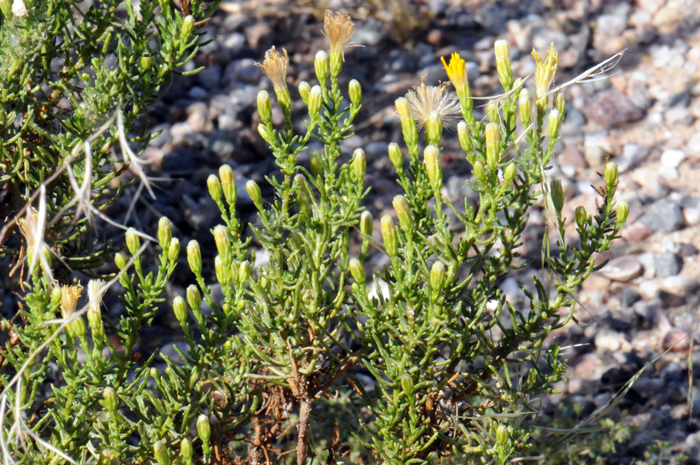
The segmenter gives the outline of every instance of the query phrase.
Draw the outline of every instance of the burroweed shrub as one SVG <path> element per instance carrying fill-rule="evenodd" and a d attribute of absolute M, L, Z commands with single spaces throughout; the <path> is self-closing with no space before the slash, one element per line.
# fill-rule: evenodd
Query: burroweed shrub
<path fill-rule="evenodd" d="M 558 62 L 553 49 L 545 61 L 537 57 L 533 92 L 512 75 L 506 41 L 496 42 L 497 71 L 505 93 L 488 103 L 488 122 L 477 120 L 464 61 L 456 53 L 444 65 L 458 98 L 449 96 L 446 85 L 417 87 L 395 102 L 405 141 L 388 147 L 403 193 L 393 199 L 395 214 L 379 219 L 383 250 L 390 263 L 369 276 L 363 264 L 370 254 L 375 220 L 361 205 L 371 186 L 365 186 L 366 160 L 362 148 L 344 160 L 340 148 L 361 110 L 362 90 L 357 80 L 350 81 L 346 94 L 339 86 L 344 51 L 354 32 L 348 16 L 327 12 L 324 28 L 331 50 L 318 52 L 315 61 L 317 84 L 300 83 L 297 91 L 308 109 L 305 133 L 295 134 L 285 52 L 271 48 L 260 65 L 271 81 L 284 117 L 282 128 L 272 125 L 272 98 L 265 90 L 258 93 L 259 133 L 272 149 L 280 176 L 267 178 L 276 195 L 267 202 L 253 180 L 245 188 L 259 211 L 260 227 L 252 229 L 270 261 L 254 270 L 255 254 L 236 214 L 237 191 L 231 168 L 226 165 L 208 179 L 209 192 L 221 211 L 222 224 L 211 230 L 217 252 L 213 271 L 225 297 L 215 302 L 196 240 L 186 245 L 187 262 L 197 281 L 171 303 L 189 349 L 180 352 L 184 365 L 168 360 L 164 374 L 152 367 L 156 354 L 143 361 L 133 349 L 137 338 L 155 316 L 166 285 L 175 270 L 181 247 L 165 217 L 157 228 L 160 262 L 149 266 L 139 254 L 146 247 L 134 229 L 125 234 L 129 254 L 116 254 L 127 314 L 114 323 L 101 315 L 101 299 L 106 283 L 88 282 L 89 305 L 78 312 L 79 284 L 60 287 L 37 266 L 30 275 L 20 323 L 3 322 L 3 331 L 21 342 L 6 345 L 2 371 L 2 414 L 17 406 L 0 427 L 5 455 L 23 463 L 132 463 L 350 463 L 421 464 L 450 456 L 456 461 L 503 463 L 527 455 L 529 433 L 522 419 L 537 412 L 536 397 L 562 378 L 564 364 L 556 344 L 544 345 L 548 335 L 573 319 L 576 287 L 596 269 L 593 255 L 606 249 L 626 219 L 628 206 L 613 200 L 617 182 L 617 166 L 607 163 L 594 213 L 576 208 L 577 245 L 566 239 L 562 184 L 546 175 L 566 108 L 562 93 L 549 94 Z M 531 208 L 545 208 L 559 235 L 559 256 L 543 255 L 546 280 L 531 276 L 536 293 L 525 291 L 529 304 L 515 307 L 499 290 L 496 283 L 516 267 L 521 238 Z M 473 170 L 478 202 L 454 206 L 442 194 L 441 144 L 443 127 L 457 119 L 458 139 Z M 60 367 L 49 398 L 37 398 L 37 389 L 48 381 L 50 361 Z M 297 162 L 312 137 L 324 147 L 311 155 L 309 168 Z M 49 322 L 62 323 L 55 335 Z"/>

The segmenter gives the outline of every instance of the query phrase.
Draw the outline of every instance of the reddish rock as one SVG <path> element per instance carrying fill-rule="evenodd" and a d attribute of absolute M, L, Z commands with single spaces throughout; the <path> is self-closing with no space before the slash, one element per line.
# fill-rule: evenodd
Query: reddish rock
<path fill-rule="evenodd" d="M 608 128 L 620 125 L 641 119 L 643 115 L 641 110 L 631 102 L 629 98 L 621 92 L 615 89 L 608 89 L 594 95 L 588 99 L 584 108 L 584 112 L 588 121 L 602 127 Z"/>
<path fill-rule="evenodd" d="M 650 229 L 644 225 L 640 223 L 636 223 L 626 227 L 621 231 L 621 237 L 626 240 L 630 242 L 638 242 L 643 240 L 649 237 L 653 233 Z"/>
<path fill-rule="evenodd" d="M 669 350 L 669 349 L 673 352 L 682 352 L 688 350 L 689 345 L 691 336 L 687 332 L 674 328 L 670 329 L 664 337 L 662 342 L 662 346 L 663 350 Z"/>
<path fill-rule="evenodd" d="M 629 255 L 612 259 L 602 270 L 602 272 L 605 277 L 613 281 L 624 282 L 628 282 L 642 274 L 642 266 L 639 262 L 636 257 Z"/>

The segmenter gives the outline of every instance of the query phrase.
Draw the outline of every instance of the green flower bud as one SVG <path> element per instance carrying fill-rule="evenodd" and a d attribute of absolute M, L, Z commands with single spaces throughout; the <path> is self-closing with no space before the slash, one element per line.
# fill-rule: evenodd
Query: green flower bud
<path fill-rule="evenodd" d="M 157 368 L 153 367 L 149 370 L 150 377 L 156 380 L 159 378 L 159 373 Z"/>
<path fill-rule="evenodd" d="M 404 162 L 400 147 L 395 143 L 390 143 L 389 145 L 388 152 L 390 160 L 398 173 L 403 172 L 403 162 Z"/>
<path fill-rule="evenodd" d="M 223 264 L 227 266 L 230 265 L 232 258 L 232 248 L 230 239 L 229 234 L 227 228 L 223 225 L 217 225 L 214 229 L 213 233 L 217 250 L 220 257 L 223 262 Z"/>
<path fill-rule="evenodd" d="M 354 152 L 352 163 L 353 171 L 355 175 L 358 180 L 363 180 L 365 175 L 366 169 L 366 158 L 364 150 L 358 147 Z"/>
<path fill-rule="evenodd" d="M 317 120 L 320 116 L 323 101 L 323 97 L 322 90 L 320 86 L 316 85 L 311 90 L 309 97 L 308 110 L 309 108 L 309 114 L 312 120 Z"/>
<path fill-rule="evenodd" d="M 174 262 L 178 259 L 180 251 L 180 242 L 178 238 L 175 238 L 171 239 L 170 244 L 168 251 L 168 259 Z"/>
<path fill-rule="evenodd" d="M 188 464 L 192 462 L 193 452 L 194 454 L 192 442 L 189 438 L 184 438 L 180 444 L 180 456 L 186 461 L 184 462 Z"/>
<path fill-rule="evenodd" d="M 250 277 L 252 273 L 252 268 L 250 263 L 246 260 L 241 263 L 238 276 L 241 284 L 245 284 L 248 280 Z"/>
<path fill-rule="evenodd" d="M 137 232 L 134 228 L 129 228 L 126 233 L 126 241 L 127 247 L 129 251 L 132 255 L 136 255 L 138 253 L 141 246 L 141 241 L 139 236 Z"/>
<path fill-rule="evenodd" d="M 202 263 L 201 252 L 199 244 L 196 240 L 192 240 L 188 243 L 187 250 L 187 257 L 188 263 L 192 272 L 197 276 L 201 275 L 202 269 Z"/>
<path fill-rule="evenodd" d="M 343 52 L 340 50 L 334 50 L 332 47 L 330 57 L 330 72 L 332 77 L 336 77 L 339 75 L 342 68 L 343 56 Z"/>
<path fill-rule="evenodd" d="M 209 419 L 206 415 L 203 414 L 198 417 L 196 424 L 196 427 L 198 432 L 198 436 L 201 441 L 208 444 L 211 436 L 211 427 Z"/>
<path fill-rule="evenodd" d="M 358 259 L 352 258 L 349 263 L 349 267 L 351 274 L 356 282 L 361 285 L 364 285 L 366 279 L 365 270 L 363 266 Z"/>
<path fill-rule="evenodd" d="M 98 460 L 97 465 L 119 465 L 120 461 L 120 457 L 116 454 L 114 450 L 109 448 L 105 448 L 101 450 Z"/>
<path fill-rule="evenodd" d="M 486 145 L 486 161 L 491 171 L 494 172 L 498 169 L 498 165 L 500 160 L 500 129 L 498 124 L 491 122 L 486 125 L 485 133 Z"/>
<path fill-rule="evenodd" d="M 373 230 L 373 218 L 371 213 L 365 210 L 360 217 L 360 231 L 365 235 L 371 237 Z"/>
<path fill-rule="evenodd" d="M 226 200 L 229 205 L 234 205 L 237 199 L 237 188 L 231 166 L 224 164 L 219 169 L 219 176 L 221 183 L 224 196 Z"/>
<path fill-rule="evenodd" d="M 504 172 L 504 180 L 506 184 L 510 184 L 513 180 L 516 174 L 516 167 L 514 163 L 510 163 L 506 168 Z"/>
<path fill-rule="evenodd" d="M 139 62 L 140 67 L 142 71 L 147 71 L 151 66 L 153 62 L 153 58 L 150 56 L 145 55 L 140 57 Z"/>
<path fill-rule="evenodd" d="M 504 446 L 507 444 L 509 435 L 508 428 L 507 426 L 503 424 L 499 424 L 496 430 L 496 441 L 499 446 Z"/>
<path fill-rule="evenodd" d="M 61 287 L 57 285 L 53 288 L 51 295 L 51 303 L 52 307 L 58 307 L 61 303 L 63 293 Z"/>
<path fill-rule="evenodd" d="M 559 131 L 561 126 L 562 120 L 559 110 L 555 109 L 552 109 L 549 114 L 548 121 L 547 132 L 550 139 L 550 143 L 558 137 Z"/>
<path fill-rule="evenodd" d="M 624 224 L 628 216 L 629 212 L 629 206 L 627 202 L 625 201 L 620 201 L 617 206 L 617 222 L 620 226 Z"/>
<path fill-rule="evenodd" d="M 264 140 L 270 145 L 274 145 L 275 141 L 275 132 L 270 127 L 263 123 L 259 123 L 257 127 L 259 133 Z"/>
<path fill-rule="evenodd" d="M 107 386 L 103 392 L 104 404 L 107 409 L 110 413 L 114 413 L 118 408 L 120 402 L 115 390 L 111 386 Z"/>
<path fill-rule="evenodd" d="M 115 255 L 115 263 L 117 266 L 119 270 L 123 270 L 126 266 L 128 262 L 128 258 L 123 254 L 122 253 L 118 253 L 116 254 Z"/>
<path fill-rule="evenodd" d="M 561 118 L 562 116 L 562 120 L 565 114 L 566 102 L 565 97 L 563 92 L 557 92 L 554 97 L 554 106 L 560 113 Z"/>
<path fill-rule="evenodd" d="M 102 341 L 105 335 L 104 328 L 104 324 L 102 318 L 100 307 L 96 306 L 94 309 L 91 305 L 87 313 L 88 322 L 91 328 L 93 341 Z"/>
<path fill-rule="evenodd" d="M 315 70 L 317 78 L 320 83 L 325 82 L 328 77 L 329 71 L 329 58 L 327 53 L 323 50 L 319 50 L 315 56 L 314 65 Z"/>
<path fill-rule="evenodd" d="M 434 191 L 439 192 L 442 187 L 443 178 L 442 173 L 442 166 L 441 166 L 439 150 L 435 146 L 429 145 L 424 151 L 424 163 L 429 181 Z"/>
<path fill-rule="evenodd" d="M 430 275 L 430 281 L 431 289 L 434 291 L 441 289 L 443 285 L 445 277 L 445 266 L 442 261 L 438 260 L 432 265 Z"/>
<path fill-rule="evenodd" d="M 260 116 L 261 121 L 267 126 L 271 126 L 272 112 L 272 108 L 271 99 L 269 94 L 266 90 L 262 90 L 258 92 L 257 99 L 257 106 L 258 112 Z"/>
<path fill-rule="evenodd" d="M 458 137 L 460 144 L 462 148 L 465 152 L 470 153 L 473 151 L 473 147 L 472 142 L 466 122 L 462 121 L 458 123 L 457 128 Z"/>
<path fill-rule="evenodd" d="M 202 299 L 201 294 L 199 290 L 196 285 L 190 285 L 186 290 L 186 298 L 188 303 L 190 307 L 193 311 L 199 311 L 201 307 Z"/>
<path fill-rule="evenodd" d="M 605 167 L 604 178 L 607 186 L 610 191 L 617 185 L 618 179 L 618 168 L 615 162 L 608 162 Z"/>
<path fill-rule="evenodd" d="M 218 254 L 215 258 L 214 262 L 216 279 L 223 286 L 228 286 L 230 283 L 229 267 L 226 267 L 222 261 L 221 257 Z"/>
<path fill-rule="evenodd" d="M 67 328 L 69 333 L 72 337 L 77 337 L 81 339 L 85 337 L 87 330 L 85 322 L 82 316 L 77 316 L 75 320 L 70 323 Z"/>
<path fill-rule="evenodd" d="M 587 212 L 583 206 L 580 206 L 576 208 L 575 213 L 575 219 L 577 224 L 579 228 L 583 229 L 587 222 L 588 218 Z"/>
<path fill-rule="evenodd" d="M 513 75 L 511 65 L 509 45 L 508 41 L 502 39 L 496 41 L 494 45 L 495 50 L 497 73 L 498 71 L 499 80 L 505 89 L 509 90 L 512 84 Z"/>
<path fill-rule="evenodd" d="M 561 213 L 563 208 L 564 202 L 564 194 L 562 185 L 561 180 L 557 177 L 553 177 L 550 182 L 550 190 L 552 202 L 556 212 L 557 217 L 561 217 Z"/>
<path fill-rule="evenodd" d="M 303 102 L 307 105 L 308 105 L 308 99 L 310 94 L 311 88 L 311 87 L 308 82 L 304 81 L 303 81 L 299 84 L 298 89 Z"/>
<path fill-rule="evenodd" d="M 189 39 L 194 27 L 194 19 L 192 15 L 188 15 L 183 20 L 180 38 L 182 44 L 186 44 Z"/>
<path fill-rule="evenodd" d="M 513 85 L 513 89 L 517 89 L 512 94 L 513 101 L 517 101 L 519 97 L 519 95 L 523 87 L 523 80 L 522 78 L 518 78 L 514 81 Z"/>
<path fill-rule="evenodd" d="M 523 88 L 520 93 L 519 98 L 519 113 L 524 129 L 531 125 L 532 105 L 532 97 L 530 92 L 527 88 Z"/>
<path fill-rule="evenodd" d="M 323 174 L 323 167 L 322 160 L 320 156 L 316 151 L 310 156 L 310 164 L 311 172 L 315 178 Z"/>
<path fill-rule="evenodd" d="M 499 112 L 498 103 L 494 101 L 489 101 L 487 104 L 487 114 L 488 118 L 491 123 L 499 123 L 500 119 Z"/>
<path fill-rule="evenodd" d="M 158 440 L 160 441 L 155 442 L 153 446 L 154 452 L 154 457 L 159 465 L 171 465 L 171 458 L 170 451 L 163 440 Z"/>
<path fill-rule="evenodd" d="M 354 79 L 349 82 L 349 95 L 351 102 L 354 106 L 358 106 L 362 98 L 362 89 L 360 83 Z"/>
<path fill-rule="evenodd" d="M 177 320 L 184 326 L 186 324 L 188 316 L 188 312 L 186 307 L 185 300 L 180 296 L 176 296 L 173 301 L 173 310 Z"/>
<path fill-rule="evenodd" d="M 415 387 L 412 377 L 408 373 L 404 373 L 401 378 L 401 386 L 404 393 L 409 397 L 413 397 L 414 393 Z"/>
<path fill-rule="evenodd" d="M 412 230 L 414 222 L 413 214 L 404 196 L 402 195 L 398 195 L 394 197 L 392 204 L 398 216 L 401 227 L 404 232 L 408 232 Z"/>
<path fill-rule="evenodd" d="M 414 147 L 417 143 L 417 127 L 407 99 L 402 97 L 395 101 L 396 110 L 400 117 L 404 139 L 404 140 L 409 147 Z"/>
<path fill-rule="evenodd" d="M 222 187 L 219 179 L 216 175 L 212 174 L 207 178 L 207 184 L 210 196 L 213 200 L 217 202 L 217 203 L 221 201 L 223 194 Z"/>
<path fill-rule="evenodd" d="M 425 136 L 427 144 L 436 146 L 439 145 L 442 135 L 442 130 L 443 126 L 442 119 L 438 111 L 433 110 L 429 115 L 427 119 L 424 124 Z"/>
<path fill-rule="evenodd" d="M 480 161 L 476 161 L 473 167 L 473 172 L 476 178 L 481 182 L 485 182 L 486 178 L 486 169 L 484 165 Z"/>
<path fill-rule="evenodd" d="M 261 211 L 263 207 L 262 204 L 262 199 L 261 190 L 257 183 L 253 180 L 249 180 L 246 184 L 246 189 L 249 196 L 255 205 Z"/>
<path fill-rule="evenodd" d="M 169 247 L 172 237 L 172 225 L 170 221 L 167 217 L 161 217 L 158 224 L 158 234 L 157 232 L 160 247 L 165 251 Z"/>
<path fill-rule="evenodd" d="M 390 257 L 395 257 L 398 252 L 398 240 L 397 233 L 395 230 L 393 219 L 390 215 L 384 215 L 381 219 L 381 231 L 385 247 L 387 252 Z"/>

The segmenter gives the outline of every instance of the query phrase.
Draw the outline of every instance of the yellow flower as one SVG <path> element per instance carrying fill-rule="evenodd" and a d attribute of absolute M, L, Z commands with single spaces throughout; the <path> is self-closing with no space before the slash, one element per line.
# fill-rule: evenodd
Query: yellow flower
<path fill-rule="evenodd" d="M 78 284 L 71 286 L 63 286 L 61 296 L 61 311 L 63 318 L 69 318 L 75 311 L 77 303 L 83 288 L 80 284 Z"/>
<path fill-rule="evenodd" d="M 324 16 L 324 24 L 323 31 L 330 43 L 331 52 L 338 52 L 343 53 L 343 49 L 349 45 L 350 40 L 354 34 L 354 25 L 351 19 L 348 15 L 337 12 L 334 13 L 327 9 Z"/>
<path fill-rule="evenodd" d="M 450 80 L 455 87 L 458 88 L 468 82 L 468 75 L 465 62 L 457 53 L 453 53 L 450 59 L 449 66 L 445 59 L 446 58 L 441 57 L 442 62 Z"/>
<path fill-rule="evenodd" d="M 412 112 L 418 123 L 421 128 L 429 118 L 432 112 L 436 111 L 439 115 L 445 126 L 449 126 L 449 123 L 453 116 L 459 114 L 459 106 L 457 100 L 447 95 L 446 90 L 450 83 L 442 83 L 437 86 L 427 86 L 422 82 L 420 86 L 414 87 L 414 91 L 409 91 L 406 96 Z"/>
<path fill-rule="evenodd" d="M 284 56 L 277 52 L 274 46 L 265 53 L 265 57 L 263 63 L 255 63 L 256 66 L 260 67 L 265 75 L 269 77 L 273 84 L 275 91 L 280 91 L 286 89 L 286 78 L 288 70 L 289 60 L 286 50 L 283 49 Z"/>
<path fill-rule="evenodd" d="M 535 80 L 536 100 L 538 100 L 547 94 L 553 81 L 557 69 L 558 59 L 557 52 L 556 52 L 552 43 L 549 53 L 546 60 L 542 61 L 542 60 L 533 48 L 532 54 L 536 61 Z"/>

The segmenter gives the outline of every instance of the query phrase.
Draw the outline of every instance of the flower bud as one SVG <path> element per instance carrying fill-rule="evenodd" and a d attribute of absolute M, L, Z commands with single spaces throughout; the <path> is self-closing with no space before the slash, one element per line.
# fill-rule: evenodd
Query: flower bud
<path fill-rule="evenodd" d="M 559 111 L 562 119 L 565 113 L 566 103 L 565 97 L 563 92 L 557 92 L 554 97 L 554 107 Z"/>
<path fill-rule="evenodd" d="M 397 233 L 395 230 L 393 219 L 390 215 L 384 215 L 381 219 L 381 231 L 385 247 L 387 252 L 390 257 L 395 257 L 398 252 L 398 240 Z"/>
<path fill-rule="evenodd" d="M 250 263 L 246 260 L 241 263 L 239 270 L 238 278 L 239 278 L 241 284 L 245 284 L 248 280 L 250 277 L 252 273 L 252 268 Z"/>
<path fill-rule="evenodd" d="M 126 266 L 128 262 L 128 259 L 125 255 L 121 253 L 117 253 L 116 255 L 115 253 L 115 263 L 119 270 L 123 270 Z"/>
<path fill-rule="evenodd" d="M 85 337 L 87 330 L 85 322 L 82 316 L 77 316 L 77 318 L 69 324 L 67 328 L 69 334 L 73 337 L 77 337 L 81 339 Z"/>
<path fill-rule="evenodd" d="M 181 43 L 185 44 L 189 39 L 194 27 L 194 19 L 192 15 L 188 15 L 183 20 L 181 32 L 180 37 Z"/>
<path fill-rule="evenodd" d="M 365 235 L 371 237 L 373 230 L 373 218 L 371 213 L 365 210 L 360 217 L 360 231 Z"/>
<path fill-rule="evenodd" d="M 139 61 L 139 65 L 142 71 L 147 71 L 151 66 L 153 62 L 153 58 L 150 56 L 145 55 L 140 57 Z"/>
<path fill-rule="evenodd" d="M 259 123 L 257 127 L 258 131 L 261 136 L 268 144 L 273 145 L 275 142 L 275 132 L 270 127 L 263 123 Z"/>
<path fill-rule="evenodd" d="M 429 145 L 424 151 L 424 163 L 429 181 L 434 191 L 437 192 L 442 188 L 442 166 L 441 166 L 439 150 L 435 146 Z"/>
<path fill-rule="evenodd" d="M 395 143 L 390 143 L 388 150 L 389 157 L 391 161 L 397 172 L 397 173 L 401 173 L 403 170 L 403 156 L 400 147 Z"/>
<path fill-rule="evenodd" d="M 403 97 L 396 99 L 395 104 L 397 112 L 400 118 L 408 117 L 412 117 L 412 114 L 410 110 L 410 106 L 407 99 Z"/>
<path fill-rule="evenodd" d="M 192 463 L 193 452 L 193 448 L 192 441 L 188 438 L 184 438 L 180 444 L 180 456 L 184 459 L 186 464 Z"/>
<path fill-rule="evenodd" d="M 202 299 L 201 294 L 196 285 L 190 285 L 186 290 L 186 298 L 188 303 L 190 307 L 194 312 L 199 311 L 201 307 Z"/>
<path fill-rule="evenodd" d="M 527 88 L 523 88 L 520 93 L 519 98 L 519 113 L 524 129 L 531 125 L 532 103 L 532 97 L 530 92 Z"/>
<path fill-rule="evenodd" d="M 395 101 L 397 113 L 399 114 L 401 123 L 404 140 L 409 147 L 414 147 L 417 143 L 417 128 L 415 120 L 410 110 L 410 108 L 407 98 L 401 97 Z"/>
<path fill-rule="evenodd" d="M 487 123 L 485 132 L 486 146 L 486 157 L 487 163 L 492 172 L 497 170 L 500 159 L 500 129 L 498 123 Z"/>
<path fill-rule="evenodd" d="M 344 59 L 343 56 L 343 52 L 340 50 L 334 50 L 332 47 L 330 57 L 330 70 L 331 76 L 335 78 L 339 75 L 342 68 L 342 64 Z"/>
<path fill-rule="evenodd" d="M 262 199 L 261 190 L 257 183 L 253 180 L 249 180 L 246 184 L 246 189 L 249 196 L 255 205 L 259 210 L 262 210 Z"/>
<path fill-rule="evenodd" d="M 110 413 L 114 413 L 118 409 L 119 403 L 119 399 L 117 395 L 115 390 L 111 386 L 107 386 L 103 392 L 104 404 L 107 409 Z"/>
<path fill-rule="evenodd" d="M 91 306 L 87 313 L 88 322 L 91 328 L 93 341 L 102 341 L 105 335 L 104 328 L 104 324 L 102 320 L 102 316 L 100 307 L 99 306 L 94 309 Z"/>
<path fill-rule="evenodd" d="M 604 178 L 606 183 L 609 190 L 611 190 L 617 185 L 618 179 L 618 168 L 615 162 L 608 162 L 605 167 Z"/>
<path fill-rule="evenodd" d="M 206 415 L 202 414 L 198 417 L 196 424 L 199 439 L 204 443 L 208 443 L 210 439 L 211 435 L 211 427 L 209 419 Z"/>
<path fill-rule="evenodd" d="M 517 169 L 514 163 L 510 163 L 506 168 L 504 172 L 504 180 L 506 184 L 510 184 L 513 180 L 516 174 Z"/>
<path fill-rule="evenodd" d="M 463 121 L 458 123 L 457 128 L 458 138 L 461 146 L 464 151 L 468 153 L 471 153 L 473 149 L 472 143 L 467 124 Z"/>
<path fill-rule="evenodd" d="M 158 224 L 158 234 L 157 232 L 160 247 L 165 251 L 169 247 L 172 237 L 172 225 L 170 221 L 167 217 L 161 217 Z"/>
<path fill-rule="evenodd" d="M 231 166 L 224 164 L 219 169 L 219 176 L 224 196 L 228 204 L 231 205 L 235 204 L 237 197 L 237 188 Z"/>
<path fill-rule="evenodd" d="M 494 45 L 495 51 L 497 72 L 499 77 L 499 80 L 505 89 L 511 89 L 513 75 L 511 65 L 509 45 L 508 41 L 502 39 L 496 41 Z"/>
<path fill-rule="evenodd" d="M 480 161 L 476 161 L 473 167 L 473 172 L 476 178 L 481 182 L 485 182 L 486 178 L 486 169 L 484 165 Z"/>
<path fill-rule="evenodd" d="M 508 427 L 504 424 L 499 424 L 496 430 L 496 441 L 499 446 L 504 446 L 507 444 L 508 440 Z"/>
<path fill-rule="evenodd" d="M 322 161 L 320 155 L 315 151 L 310 157 L 310 164 L 311 172 L 315 178 L 323 174 L 323 166 Z"/>
<path fill-rule="evenodd" d="M 562 120 L 558 109 L 552 109 L 549 114 L 548 121 L 547 132 L 550 139 L 550 144 L 556 138 L 558 137 L 559 132 Z"/>
<path fill-rule="evenodd" d="M 180 296 L 176 296 L 173 301 L 173 310 L 177 320 L 184 326 L 186 324 L 188 316 L 188 312 L 186 307 L 185 300 Z"/>
<path fill-rule="evenodd" d="M 120 459 L 113 449 L 107 448 L 103 448 L 100 453 L 98 460 L 97 465 L 120 465 Z"/>
<path fill-rule="evenodd" d="M 168 259 L 173 262 L 177 260 L 179 256 L 180 250 L 180 242 L 178 238 L 175 238 L 171 239 L 168 251 Z"/>
<path fill-rule="evenodd" d="M 560 178 L 556 177 L 553 177 L 550 182 L 550 190 L 552 202 L 556 212 L 558 218 L 560 219 L 564 203 L 564 194 L 562 184 Z"/>
<path fill-rule="evenodd" d="M 577 224 L 579 228 L 583 229 L 588 219 L 587 213 L 584 207 L 580 206 L 576 208 L 575 213 L 575 219 Z"/>
<path fill-rule="evenodd" d="M 629 204 L 625 201 L 620 201 L 617 206 L 617 224 L 621 226 L 625 223 L 629 213 Z"/>
<path fill-rule="evenodd" d="M 226 286 L 230 284 L 230 279 L 229 281 L 230 276 L 228 272 L 229 268 L 224 265 L 220 256 L 217 255 L 214 261 L 215 273 L 217 281 L 223 286 Z"/>
<path fill-rule="evenodd" d="M 393 203 L 394 208 L 397 213 L 402 230 L 407 233 L 413 228 L 414 222 L 413 214 L 404 196 L 402 195 L 398 195 L 394 197 L 392 204 Z"/>
<path fill-rule="evenodd" d="M 320 86 L 317 85 L 312 88 L 310 93 L 309 98 L 308 108 L 310 117 L 314 120 L 319 119 L 323 101 L 323 97 L 322 90 Z"/>
<path fill-rule="evenodd" d="M 358 106 L 362 98 L 362 89 L 360 83 L 354 79 L 349 82 L 349 95 L 351 102 L 354 106 Z"/>
<path fill-rule="evenodd" d="M 352 258 L 349 263 L 349 267 L 351 274 L 356 282 L 361 285 L 364 285 L 366 279 L 365 270 L 363 266 L 358 259 Z"/>
<path fill-rule="evenodd" d="M 500 120 L 499 113 L 498 102 L 494 101 L 489 101 L 487 104 L 487 115 L 489 122 L 494 123 L 498 123 Z"/>
<path fill-rule="evenodd" d="M 61 287 L 57 285 L 53 289 L 51 295 L 51 306 L 54 307 L 58 307 L 61 303 L 63 292 Z"/>
<path fill-rule="evenodd" d="M 213 233 L 217 250 L 224 264 L 229 265 L 232 259 L 232 250 L 231 243 L 228 231 L 225 225 L 217 225 L 214 229 Z"/>
<path fill-rule="evenodd" d="M 171 465 L 171 460 L 170 451 L 163 440 L 159 440 L 154 443 L 153 447 L 154 453 L 154 457 L 159 465 Z"/>
<path fill-rule="evenodd" d="M 356 179 L 363 180 L 365 175 L 366 169 L 366 158 L 364 150 L 358 147 L 354 152 L 352 162 L 352 166 Z"/>
<path fill-rule="evenodd" d="M 319 50 L 315 56 L 314 65 L 317 78 L 320 82 L 325 82 L 328 77 L 329 71 L 329 58 L 327 53 L 323 50 Z"/>
<path fill-rule="evenodd" d="M 219 178 L 216 175 L 212 174 L 207 178 L 207 184 L 210 196 L 217 203 L 221 201 L 223 195 L 222 188 Z"/>
<path fill-rule="evenodd" d="M 132 255 L 136 255 L 138 253 L 141 246 L 141 242 L 137 232 L 134 228 L 129 228 L 126 233 L 126 241 L 127 247 L 129 251 Z"/>
<path fill-rule="evenodd" d="M 432 265 L 430 275 L 430 285 L 432 290 L 435 291 L 441 289 L 443 285 L 445 276 L 445 266 L 442 261 L 438 260 Z"/>
<path fill-rule="evenodd" d="M 202 261 L 201 252 L 199 244 L 196 240 L 192 240 L 188 243 L 187 250 L 187 258 L 189 266 L 192 272 L 197 276 L 201 275 L 202 271 Z"/>
<path fill-rule="evenodd" d="M 272 108 L 271 99 L 269 94 L 266 90 L 262 90 L 258 92 L 257 99 L 257 107 L 260 118 L 263 123 L 268 126 L 271 126 L 272 112 Z"/>
<path fill-rule="evenodd" d="M 427 119 L 424 124 L 425 136 L 427 144 L 436 146 L 440 143 L 442 135 L 442 131 L 443 127 L 442 119 L 438 111 L 433 110 L 429 115 Z"/>
<path fill-rule="evenodd" d="M 401 386 L 404 393 L 409 397 L 413 397 L 414 393 L 415 387 L 412 377 L 408 373 L 404 373 L 401 378 Z"/>
<path fill-rule="evenodd" d="M 311 87 L 308 82 L 304 81 L 302 81 L 299 85 L 298 87 L 299 93 L 301 97 L 303 102 L 307 105 L 308 105 L 308 98 L 310 94 L 311 88 Z"/>

